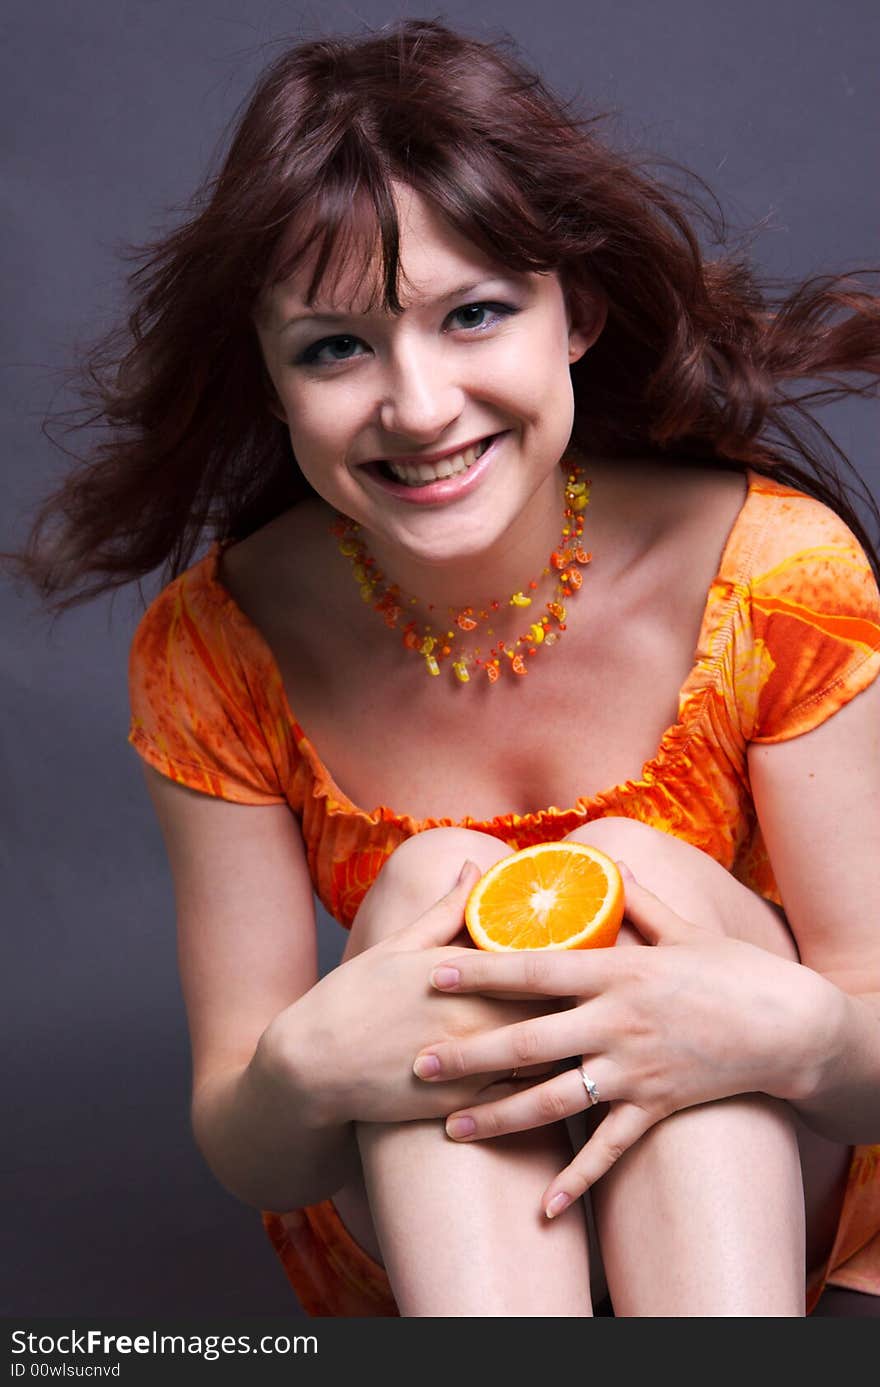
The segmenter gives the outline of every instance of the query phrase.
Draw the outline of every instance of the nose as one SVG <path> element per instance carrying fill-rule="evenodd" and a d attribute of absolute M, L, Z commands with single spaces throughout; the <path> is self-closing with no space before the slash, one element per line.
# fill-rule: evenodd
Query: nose
<path fill-rule="evenodd" d="M 460 414 L 464 403 L 464 390 L 450 375 L 448 363 L 444 364 L 441 354 L 419 349 L 410 343 L 389 366 L 388 382 L 380 407 L 380 424 L 383 431 L 404 438 L 418 446 L 426 446 L 442 437 Z"/>

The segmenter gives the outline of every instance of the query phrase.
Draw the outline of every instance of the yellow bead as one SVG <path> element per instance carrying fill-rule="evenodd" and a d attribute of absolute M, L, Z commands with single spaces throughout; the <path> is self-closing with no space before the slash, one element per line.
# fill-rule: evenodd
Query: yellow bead
<path fill-rule="evenodd" d="M 453 662 L 453 669 L 457 679 L 463 683 L 469 682 L 470 678 L 467 667 L 463 660 Z"/>
<path fill-rule="evenodd" d="M 537 623 L 530 626 L 530 634 L 532 639 L 536 644 L 540 644 L 544 639 L 544 628 L 542 624 Z"/>
<path fill-rule="evenodd" d="M 587 497 L 584 495 L 575 497 L 572 501 L 572 509 L 579 511 L 585 509 L 587 502 Z"/>
<path fill-rule="evenodd" d="M 427 655 L 425 663 L 429 674 L 435 676 L 439 674 L 439 666 L 437 660 L 431 655 Z"/>
<path fill-rule="evenodd" d="M 514 594 L 510 599 L 510 605 L 513 605 L 517 607 L 526 607 L 532 604 L 532 599 L 521 592 L 521 591 Z"/>
<path fill-rule="evenodd" d="M 361 597 L 364 602 L 370 602 L 373 597 L 373 587 L 369 584 L 365 584 L 360 587 L 360 593 Z"/>

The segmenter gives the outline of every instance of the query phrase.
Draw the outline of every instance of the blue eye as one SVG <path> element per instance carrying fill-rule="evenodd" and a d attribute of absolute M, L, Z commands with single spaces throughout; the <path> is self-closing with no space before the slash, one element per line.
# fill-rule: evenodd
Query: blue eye
<path fill-rule="evenodd" d="M 321 339 L 306 348 L 296 361 L 297 365 L 325 367 L 356 359 L 350 349 L 359 344 L 360 340 L 352 335 L 346 334 Z M 466 329 L 473 333 L 484 331 L 498 320 L 516 313 L 518 309 L 510 305 L 498 303 L 481 303 L 466 304 L 452 312 L 451 318 L 476 312 L 481 315 L 489 314 L 489 321 L 472 322 L 464 324 Z M 339 352 L 340 346 L 345 354 L 322 357 L 325 352 Z"/>
<path fill-rule="evenodd" d="M 476 310 L 480 315 L 489 312 L 492 319 L 508 316 L 518 311 L 511 306 L 498 303 L 475 303 L 465 305 L 455 311 L 451 316 L 470 313 Z M 491 325 L 484 322 L 477 323 L 471 322 L 465 326 L 480 331 Z"/>

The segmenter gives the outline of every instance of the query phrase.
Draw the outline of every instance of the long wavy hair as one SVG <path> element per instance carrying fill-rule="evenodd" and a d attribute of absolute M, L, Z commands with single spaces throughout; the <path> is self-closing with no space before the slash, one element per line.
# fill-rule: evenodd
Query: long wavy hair
<path fill-rule="evenodd" d="M 651 171 L 657 165 L 616 150 L 600 134 L 605 118 L 577 111 L 522 63 L 509 36 L 491 42 L 454 32 L 438 20 L 413 18 L 357 38 L 327 36 L 289 47 L 265 70 L 235 127 L 219 172 L 205 180 L 178 229 L 136 251 L 128 323 L 95 346 L 86 363 L 75 427 L 89 429 L 90 444 L 54 492 L 41 502 L 23 552 L 9 557 L 54 613 L 163 567 L 166 581 L 190 565 L 202 536 L 243 538 L 309 494 L 284 425 L 269 411 L 269 386 L 253 320 L 265 288 L 288 276 L 311 248 L 318 251 L 308 298 L 313 302 L 336 254 L 368 256 L 381 243 L 384 308 L 398 314 L 399 234 L 391 182 L 413 186 L 468 240 L 510 271 L 557 271 L 573 302 L 589 282 L 599 282 L 609 300 L 608 324 L 592 349 L 572 369 L 575 409 L 572 441 L 586 456 L 651 457 L 753 469 L 799 487 L 834 508 L 854 531 L 880 574 L 880 561 L 837 468 L 849 467 L 878 526 L 877 502 L 809 407 L 874 389 L 880 369 L 880 300 L 868 286 L 874 271 L 821 275 L 793 287 L 761 281 L 740 248 L 731 248 L 720 211 Z M 703 254 L 696 227 L 702 217 L 719 253 Z"/>

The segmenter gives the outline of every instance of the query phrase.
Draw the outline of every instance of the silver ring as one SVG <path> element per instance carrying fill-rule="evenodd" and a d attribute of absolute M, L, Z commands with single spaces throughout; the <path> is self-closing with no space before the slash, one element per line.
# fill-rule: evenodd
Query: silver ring
<path fill-rule="evenodd" d="M 595 1083 L 586 1072 L 582 1064 L 578 1067 L 578 1071 L 581 1077 L 591 1106 L 599 1103 L 600 1101 L 598 1089 Z"/>

